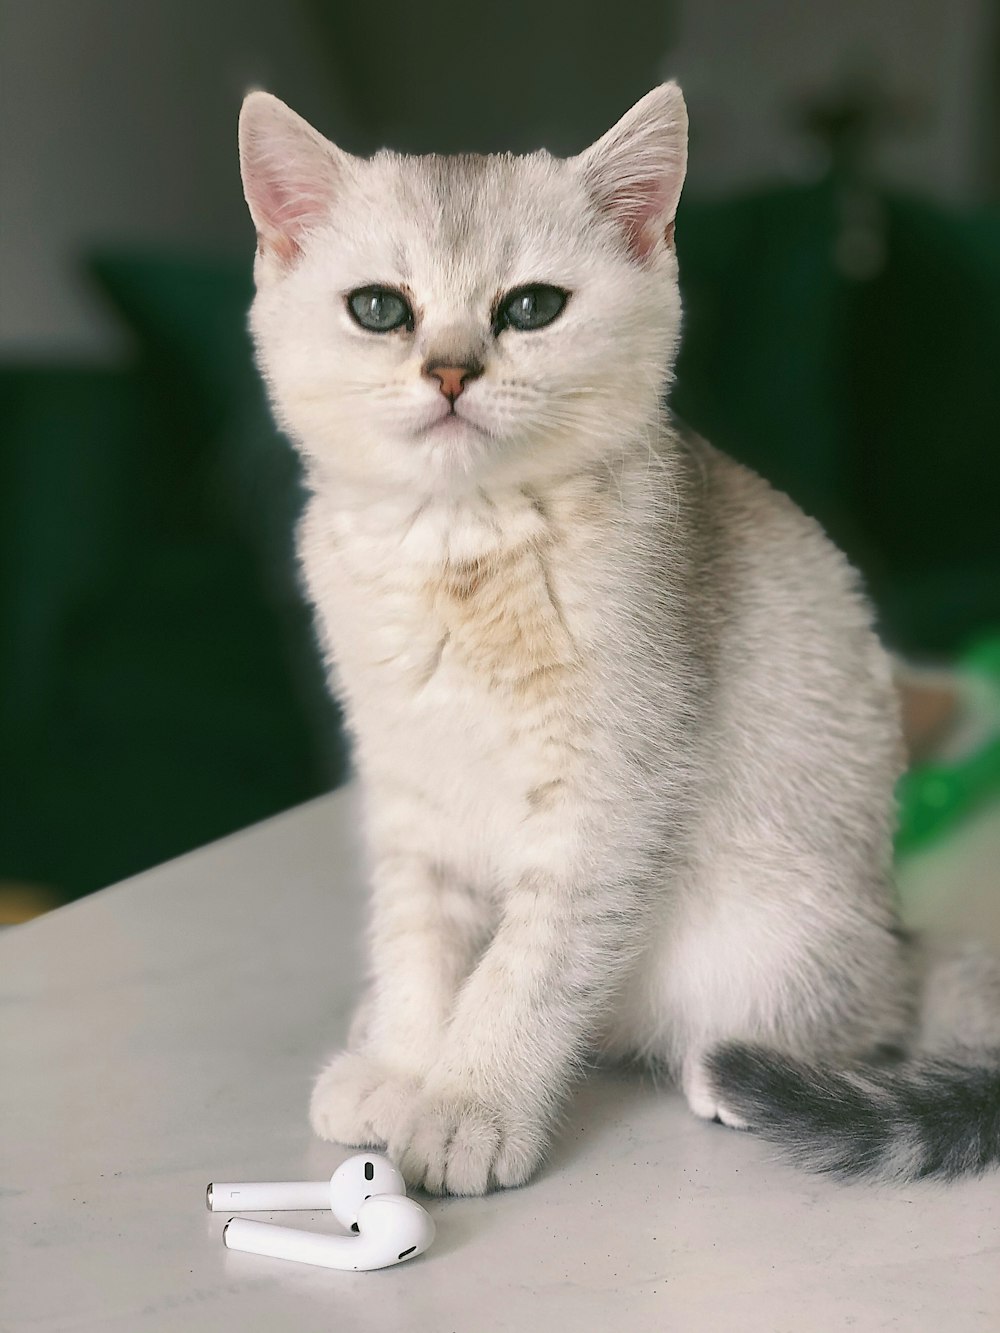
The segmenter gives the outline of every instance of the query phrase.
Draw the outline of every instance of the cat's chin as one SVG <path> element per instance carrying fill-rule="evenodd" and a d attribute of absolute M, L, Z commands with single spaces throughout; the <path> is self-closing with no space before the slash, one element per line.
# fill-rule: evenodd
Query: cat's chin
<path fill-rule="evenodd" d="M 490 447 L 493 442 L 491 433 L 462 414 L 449 413 L 415 431 L 415 438 L 429 466 L 445 481 L 466 478 L 479 473 L 491 451 Z"/>
<path fill-rule="evenodd" d="M 416 448 L 416 455 L 443 481 L 456 476 L 466 476 L 481 462 L 488 439 L 487 435 L 465 416 L 452 412 L 446 412 L 428 420 L 414 422 L 409 429 L 409 450 Z"/>

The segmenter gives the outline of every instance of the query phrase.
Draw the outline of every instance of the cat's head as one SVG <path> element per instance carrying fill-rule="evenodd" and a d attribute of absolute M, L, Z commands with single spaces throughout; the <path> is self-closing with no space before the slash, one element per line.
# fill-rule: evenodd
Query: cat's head
<path fill-rule="evenodd" d="M 246 97 L 239 124 L 244 191 L 258 233 L 257 290 L 251 320 L 258 356 L 280 422 L 299 446 L 326 470 L 347 480 L 419 493 L 460 489 L 496 478 L 522 483 L 620 453 L 622 439 L 652 427 L 676 354 L 680 315 L 672 225 L 686 167 L 686 113 L 680 89 L 670 82 L 651 91 L 604 136 L 578 157 L 562 160 L 541 152 L 525 156 L 406 157 L 382 151 L 368 161 L 349 155 L 326 140 L 279 100 L 259 91 Z"/>

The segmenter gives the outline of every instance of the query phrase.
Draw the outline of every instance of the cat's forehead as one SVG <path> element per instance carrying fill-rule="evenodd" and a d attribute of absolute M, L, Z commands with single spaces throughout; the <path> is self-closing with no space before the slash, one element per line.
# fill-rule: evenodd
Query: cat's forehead
<path fill-rule="evenodd" d="M 543 153 L 517 157 L 509 155 L 404 156 L 382 152 L 367 164 L 359 201 L 366 217 L 366 226 L 357 233 L 378 263 L 391 263 L 401 281 L 474 284 L 504 282 L 514 275 L 546 274 L 556 256 L 570 266 L 580 248 L 583 206 L 583 193 L 562 162 Z"/>

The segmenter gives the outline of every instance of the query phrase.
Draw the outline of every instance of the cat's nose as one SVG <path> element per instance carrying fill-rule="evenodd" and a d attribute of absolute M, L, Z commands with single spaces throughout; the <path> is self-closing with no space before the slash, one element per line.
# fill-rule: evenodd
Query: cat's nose
<path fill-rule="evenodd" d="M 441 393 L 453 404 L 463 391 L 466 383 L 480 376 L 483 372 L 483 366 L 476 361 L 460 365 L 445 364 L 437 361 L 429 361 L 422 367 L 422 372 L 427 378 L 437 379 Z"/>

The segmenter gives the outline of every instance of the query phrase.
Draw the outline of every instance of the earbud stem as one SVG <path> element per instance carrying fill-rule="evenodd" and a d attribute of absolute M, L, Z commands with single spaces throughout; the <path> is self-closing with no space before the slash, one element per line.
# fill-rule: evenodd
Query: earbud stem
<path fill-rule="evenodd" d="M 230 1219 L 223 1231 L 223 1243 L 231 1250 L 315 1265 L 331 1269 L 354 1271 L 370 1271 L 394 1265 L 409 1257 L 424 1252 L 434 1237 L 434 1225 L 426 1214 L 419 1229 L 411 1236 L 378 1236 L 374 1238 L 344 1237 L 314 1233 L 241 1218 Z M 404 1248 L 397 1253 L 396 1246 L 401 1244 Z"/>
<path fill-rule="evenodd" d="M 342 1262 L 335 1264 L 331 1262 L 330 1236 L 235 1217 L 227 1223 L 223 1233 L 224 1243 L 228 1249 L 328 1267 L 344 1267 Z"/>
<path fill-rule="evenodd" d="M 206 1203 L 209 1210 L 215 1212 L 234 1212 L 320 1210 L 330 1211 L 331 1205 L 331 1183 L 327 1180 L 316 1182 L 287 1182 L 211 1183 L 207 1188 Z"/>

